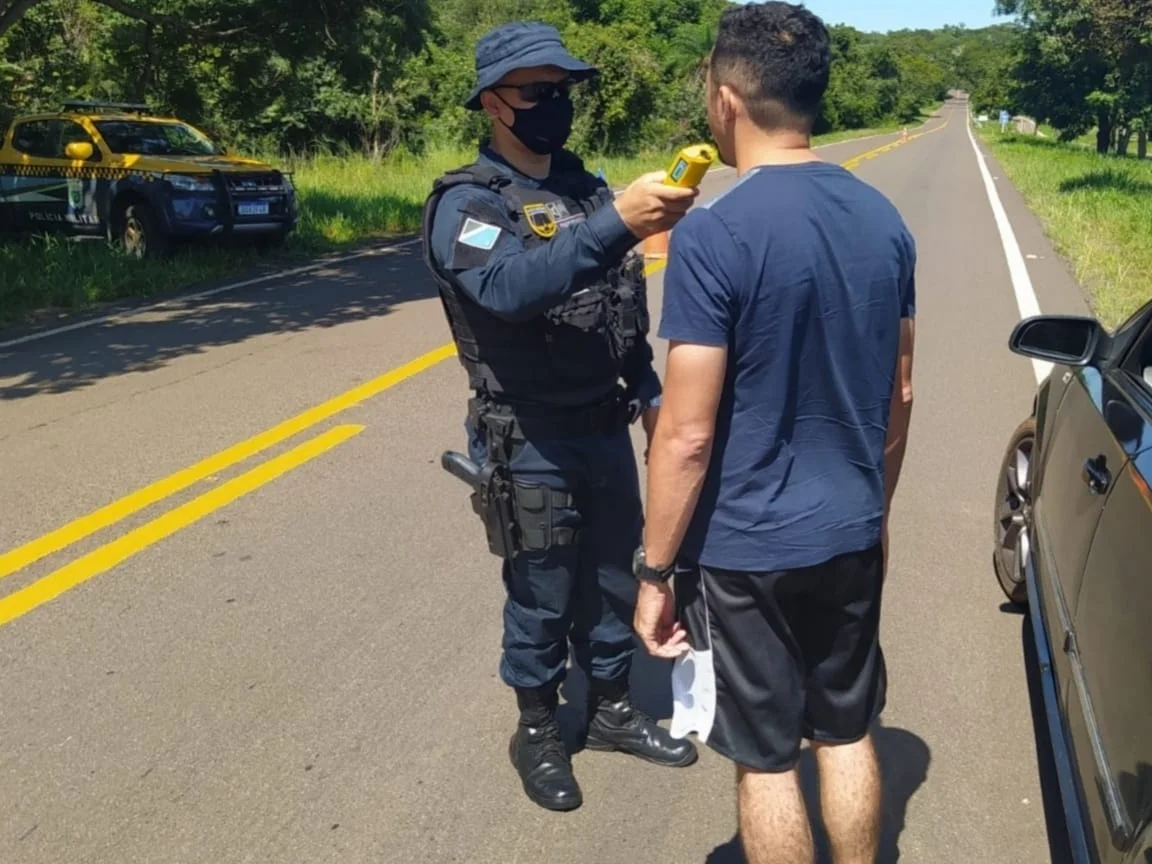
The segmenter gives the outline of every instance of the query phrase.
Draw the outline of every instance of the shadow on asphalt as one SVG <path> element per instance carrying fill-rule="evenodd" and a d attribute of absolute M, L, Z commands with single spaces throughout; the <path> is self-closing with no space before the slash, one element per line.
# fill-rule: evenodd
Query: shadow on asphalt
<path fill-rule="evenodd" d="M 904 828 L 908 802 L 927 777 L 930 754 L 927 744 L 912 732 L 878 725 L 874 733 L 883 773 L 885 809 L 883 833 L 878 864 L 891 864 L 900 860 L 899 838 Z M 1021 640 L 1033 727 L 1039 782 L 1051 860 L 1052 864 L 1072 864 L 1062 806 L 1044 711 L 1037 659 L 1029 618 L 1016 606 L 1005 603 L 999 607 L 1003 613 L 1017 615 L 1021 621 Z M 819 794 L 814 759 L 810 751 L 805 750 L 801 760 L 800 770 L 807 805 L 812 815 L 818 862 L 831 861 L 826 833 L 819 819 Z M 717 848 L 707 857 L 705 864 L 746 864 L 737 835 Z M 1125 778 L 1142 789 L 1152 789 L 1152 767 L 1144 777 Z"/>
<path fill-rule="evenodd" d="M 634 639 L 635 649 L 631 679 L 631 698 L 634 705 L 642 711 L 657 720 L 671 719 L 673 705 L 671 682 L 672 661 L 652 657 L 638 641 Z M 586 701 L 588 689 L 588 682 L 582 670 L 573 661 L 560 691 L 563 700 L 557 712 L 557 717 L 566 746 L 570 753 L 577 753 L 584 746 L 584 731 L 586 723 Z"/>
<path fill-rule="evenodd" d="M 878 864 L 890 864 L 900 859 L 899 838 L 904 830 L 908 803 L 926 779 L 931 758 L 929 746 L 918 736 L 906 730 L 885 726 L 881 722 L 872 730 L 881 765 L 884 807 L 883 823 Z M 814 754 L 806 748 L 801 757 L 799 770 L 806 803 L 811 818 L 818 862 L 831 862 L 827 836 L 819 815 L 819 788 Z M 738 835 L 709 853 L 704 864 L 746 864 Z"/>
<path fill-rule="evenodd" d="M 170 298 L 168 309 L 141 313 L 125 320 L 96 323 L 86 328 L 0 350 L 0 400 L 16 400 L 45 393 L 64 393 L 92 385 L 99 380 L 128 373 L 153 371 L 178 358 L 263 335 L 332 327 L 385 315 L 396 305 L 435 296 L 436 288 L 426 273 L 418 245 L 368 258 L 334 264 L 310 273 L 227 292 L 201 300 Z"/>
<path fill-rule="evenodd" d="M 1046 721 L 1038 661 L 1030 618 L 1019 607 L 1011 606 L 1002 608 L 1005 613 L 1019 615 L 1021 620 L 1021 639 L 1033 727 L 1039 779 L 1051 860 L 1052 864 L 1073 864 L 1067 836 L 1067 827 L 1063 812 L 1051 742 Z"/>
<path fill-rule="evenodd" d="M 884 802 L 884 819 L 878 864 L 891 864 L 900 860 L 899 838 L 904 829 L 908 803 L 927 777 L 930 755 L 929 747 L 921 738 L 906 730 L 882 726 L 882 721 L 873 731 L 883 774 Z M 1017 606 L 1006 603 L 999 607 L 1003 613 L 1017 615 L 1021 620 L 1021 639 L 1032 720 L 1038 770 L 1051 864 L 1072 864 L 1063 812 L 1044 712 L 1037 659 L 1030 620 Z M 814 757 L 807 748 L 801 757 L 800 772 L 808 811 L 811 815 L 818 862 L 831 861 L 826 833 L 819 817 L 819 789 Z M 746 864 L 738 835 L 712 850 L 703 864 Z M 1141 766 L 1140 776 L 1125 776 L 1124 781 L 1144 794 L 1152 794 L 1152 766 Z"/>
<path fill-rule="evenodd" d="M 904 829 L 908 802 L 926 780 L 931 756 L 929 747 L 920 737 L 906 730 L 884 726 L 881 721 L 874 729 L 874 738 L 881 762 L 884 793 L 884 823 L 879 864 L 899 861 L 898 840 Z M 637 706 L 659 721 L 672 717 L 671 661 L 651 657 L 638 643 L 632 673 L 632 697 Z M 557 713 L 569 752 L 578 752 L 583 745 L 587 680 L 578 667 L 573 663 L 560 692 L 565 700 Z M 800 774 L 809 813 L 813 814 L 814 831 L 819 861 L 830 861 L 827 838 L 819 818 L 819 791 L 814 755 L 806 748 L 801 755 Z M 746 864 L 737 835 L 712 851 L 704 864 Z"/>

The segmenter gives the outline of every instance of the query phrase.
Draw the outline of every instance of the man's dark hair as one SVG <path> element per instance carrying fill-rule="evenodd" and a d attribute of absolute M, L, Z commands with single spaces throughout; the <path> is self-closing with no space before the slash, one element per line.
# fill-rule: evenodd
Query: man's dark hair
<path fill-rule="evenodd" d="M 782 2 L 763 2 L 729 7 L 722 16 L 710 62 L 713 86 L 728 85 L 742 97 L 753 122 L 762 129 L 795 128 L 798 124 L 806 131 L 810 131 L 819 113 L 821 103 L 829 82 L 831 57 L 829 34 L 822 20 L 803 6 Z"/>

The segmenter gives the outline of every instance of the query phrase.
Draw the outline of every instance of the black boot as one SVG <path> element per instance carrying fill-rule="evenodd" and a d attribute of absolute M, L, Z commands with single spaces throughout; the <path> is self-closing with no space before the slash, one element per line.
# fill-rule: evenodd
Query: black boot
<path fill-rule="evenodd" d="M 673 767 L 683 767 L 693 764 L 698 758 L 697 750 L 690 740 L 673 738 L 670 733 L 641 711 L 633 706 L 629 700 L 626 682 L 604 682 L 592 680 L 590 684 L 588 714 L 589 720 L 586 747 L 593 750 L 626 752 L 656 764 Z"/>
<path fill-rule="evenodd" d="M 556 687 L 532 690 L 516 689 L 520 718 L 517 730 L 510 743 L 510 757 L 520 776 L 525 793 L 534 802 L 545 809 L 563 811 L 577 809 L 582 803 L 582 794 L 573 773 L 570 759 L 562 739 L 556 716 L 558 700 Z"/>

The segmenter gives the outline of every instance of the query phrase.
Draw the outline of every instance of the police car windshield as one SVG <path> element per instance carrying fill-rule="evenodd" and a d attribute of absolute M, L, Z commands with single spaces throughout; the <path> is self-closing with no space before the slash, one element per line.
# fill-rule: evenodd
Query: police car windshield
<path fill-rule="evenodd" d="M 219 155 L 222 151 L 215 143 L 191 127 L 180 123 L 167 123 L 143 121 L 107 120 L 94 123 L 112 153 L 125 154 L 189 157 Z"/>

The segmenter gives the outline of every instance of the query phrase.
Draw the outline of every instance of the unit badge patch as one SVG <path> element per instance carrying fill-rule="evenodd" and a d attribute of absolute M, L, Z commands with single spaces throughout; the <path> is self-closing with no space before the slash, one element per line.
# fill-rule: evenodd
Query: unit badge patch
<path fill-rule="evenodd" d="M 568 214 L 562 204 L 554 203 L 525 204 L 524 213 L 530 228 L 539 236 L 546 239 L 553 237 L 557 230 L 559 220 Z M 563 216 L 558 212 L 563 208 Z"/>

